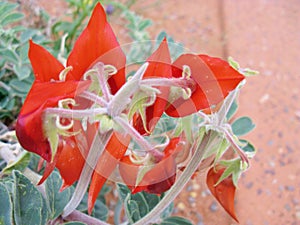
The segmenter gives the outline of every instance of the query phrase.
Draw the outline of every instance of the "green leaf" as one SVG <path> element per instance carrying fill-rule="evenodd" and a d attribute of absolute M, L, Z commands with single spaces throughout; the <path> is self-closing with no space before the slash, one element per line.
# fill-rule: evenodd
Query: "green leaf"
<path fill-rule="evenodd" d="M 12 163 L 7 165 L 2 171 L 3 174 L 10 174 L 15 170 L 23 171 L 29 164 L 30 160 L 30 153 L 26 151 L 24 151 L 17 159 L 17 160 Z"/>
<path fill-rule="evenodd" d="M 136 201 L 132 200 L 128 200 L 127 202 L 126 200 L 125 207 L 125 211 L 129 221 L 131 224 L 141 219 L 141 215 L 139 214 L 141 214 L 139 210 L 139 205 Z"/>
<path fill-rule="evenodd" d="M 238 105 L 236 101 L 232 101 L 234 102 L 232 103 L 229 110 L 228 111 L 226 116 L 227 120 L 230 120 L 236 112 L 238 108 Z"/>
<path fill-rule="evenodd" d="M 14 172 L 13 170 L 14 184 L 13 202 L 14 208 L 14 219 L 16 225 L 44 225 L 47 218 L 47 214 L 46 210 L 47 207 L 41 193 L 37 189 L 31 182 L 31 181 L 20 172 L 15 170 Z"/>
<path fill-rule="evenodd" d="M 255 125 L 249 117 L 241 117 L 237 119 L 232 123 L 232 129 L 233 133 L 237 136 L 241 136 L 246 134 L 248 133 L 255 128 Z"/>
<path fill-rule="evenodd" d="M 8 61 L 14 64 L 18 64 L 18 57 L 14 52 L 14 51 L 7 48 L 8 49 L 2 50 L 0 52 L 0 56 L 7 60 Z"/>
<path fill-rule="evenodd" d="M 243 139 L 241 139 L 238 141 L 242 144 L 243 144 L 242 148 L 244 152 L 246 152 L 248 156 L 248 157 L 252 158 L 256 154 L 256 150 L 254 146 L 248 141 Z"/>
<path fill-rule="evenodd" d="M 158 35 L 156 39 L 157 39 L 158 43 L 161 43 L 164 38 L 168 36 L 166 32 L 165 31 L 161 31 Z"/>
<path fill-rule="evenodd" d="M 105 203 L 105 199 L 104 195 L 109 191 L 110 191 L 110 187 L 109 187 L 106 185 L 104 185 L 99 195 L 98 196 L 96 201 L 91 215 L 94 217 L 99 219 L 103 221 L 106 221 L 108 217 L 108 213 L 109 211 Z M 88 208 L 87 204 L 88 200 L 88 195 L 86 192 L 85 194 L 77 209 L 78 210 L 84 213 L 87 213 L 87 208 Z"/>
<path fill-rule="evenodd" d="M 27 29 L 23 31 L 20 36 L 20 42 L 23 43 L 29 41 L 31 38 L 39 33 L 39 31 L 35 29 Z"/>
<path fill-rule="evenodd" d="M 127 197 L 124 202 L 125 206 L 125 211 L 129 221 L 133 223 L 137 221 L 143 217 L 147 214 L 158 204 L 161 199 L 160 197 L 154 194 L 152 194 L 144 192 L 139 192 L 139 193 L 131 195 L 127 195 Z"/>
<path fill-rule="evenodd" d="M 138 28 L 138 30 L 142 31 L 143 30 L 144 30 L 148 27 L 152 25 L 152 21 L 148 19 L 144 20 L 143 20 L 139 23 Z"/>
<path fill-rule="evenodd" d="M 131 193 L 130 189 L 125 185 L 120 183 L 117 183 L 117 188 L 119 196 L 120 199 L 124 202 L 128 195 L 132 194 Z"/>
<path fill-rule="evenodd" d="M 18 77 L 20 83 L 22 84 L 21 80 L 28 78 L 30 75 L 31 71 L 28 66 L 24 65 L 14 65 L 13 67 L 14 71 Z M 24 89 L 20 89 L 22 90 L 20 91 L 27 92 L 29 91 L 28 87 L 27 88 L 26 86 L 22 88 Z M 23 86 L 24 86 L 24 85 L 23 83 Z M 19 86 L 20 88 L 20 85 Z"/>
<path fill-rule="evenodd" d="M 98 199 L 97 200 L 94 207 L 92 214 L 92 216 L 101 220 L 101 221 L 105 221 L 107 220 L 109 211 L 107 207 L 103 202 Z"/>
<path fill-rule="evenodd" d="M 9 84 L 12 89 L 18 93 L 22 93 L 27 94 L 31 86 L 27 83 L 23 81 L 21 81 L 18 79 L 12 79 Z"/>
<path fill-rule="evenodd" d="M 3 25 L 1 22 L 7 15 L 14 11 L 14 8 L 15 10 L 18 6 L 18 4 L 11 3 L 7 2 L 0 2 L 0 24 Z"/>
<path fill-rule="evenodd" d="M 192 222 L 185 218 L 181 217 L 173 216 L 174 217 L 169 217 L 163 220 L 160 224 L 161 225 L 193 225 Z"/>
<path fill-rule="evenodd" d="M 50 219 L 55 219 L 62 213 L 64 208 L 71 198 L 72 192 L 71 188 L 68 188 L 61 192 L 60 193 L 60 188 L 62 184 L 61 178 L 57 171 L 53 171 L 46 181 L 45 186 L 46 195 L 48 200 L 51 212 Z"/>
<path fill-rule="evenodd" d="M 24 19 L 24 15 L 21 13 L 12 13 L 8 15 L 4 18 L 3 17 L 1 22 L 0 22 L 2 25 L 3 26 L 4 26 L 11 23 L 16 22 L 22 19 L 23 17 Z"/>
<path fill-rule="evenodd" d="M 1 204 L 0 211 L 0 224 L 3 225 L 9 225 L 13 224 L 12 213 L 13 209 L 12 208 L 12 204 L 10 196 L 8 191 L 4 184 L 0 183 L 0 200 Z"/>

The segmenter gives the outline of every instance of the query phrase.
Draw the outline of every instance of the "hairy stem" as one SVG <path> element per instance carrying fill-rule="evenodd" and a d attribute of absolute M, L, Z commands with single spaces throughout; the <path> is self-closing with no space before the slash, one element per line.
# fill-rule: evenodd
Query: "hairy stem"
<path fill-rule="evenodd" d="M 107 106 L 107 101 L 104 100 L 103 97 L 97 95 L 93 93 L 88 91 L 85 91 L 81 93 L 80 96 L 89 100 L 103 107 L 106 106 Z"/>
<path fill-rule="evenodd" d="M 101 114 L 105 114 L 107 113 L 107 109 L 105 108 L 87 109 L 81 110 L 68 109 L 58 108 L 47 108 L 45 111 L 46 113 L 59 115 L 60 117 L 69 118 L 81 119 L 83 118 Z"/>
<path fill-rule="evenodd" d="M 145 79 L 140 82 L 141 85 L 154 86 L 175 86 L 184 88 L 188 87 L 194 83 L 194 82 L 195 81 L 181 78 L 147 78 L 149 79 Z"/>
<path fill-rule="evenodd" d="M 74 210 L 72 213 L 65 217 L 64 218 L 65 220 L 70 221 L 80 221 L 87 224 L 98 225 L 109 225 L 109 224 L 103 221 L 101 221 L 95 218 L 81 212 L 77 210 Z"/>
<path fill-rule="evenodd" d="M 114 120 L 117 123 L 133 138 L 142 149 L 142 150 L 147 152 L 151 154 L 159 161 L 163 157 L 163 153 L 162 153 L 151 145 L 147 140 L 145 140 L 143 136 L 127 122 L 127 121 L 120 117 L 115 117 Z"/>
<path fill-rule="evenodd" d="M 182 190 L 186 184 L 191 178 L 194 173 L 201 163 L 203 159 L 203 156 L 206 151 L 211 148 L 211 145 L 217 144 L 219 140 L 217 132 L 209 131 L 202 140 L 200 145 L 196 149 L 196 150 L 191 160 L 188 164 L 184 171 L 172 187 L 167 193 L 161 201 L 144 217 L 140 220 L 133 224 L 136 225 L 142 225 L 154 223 L 169 204 L 174 201 L 174 200 Z"/>
<path fill-rule="evenodd" d="M 131 97 L 140 87 L 140 82 L 148 66 L 148 63 L 144 63 L 138 70 L 133 77 L 124 84 L 112 98 L 108 105 L 108 113 L 113 117 L 119 116 L 120 114 L 126 107 L 131 101 Z"/>
<path fill-rule="evenodd" d="M 103 94 L 104 99 L 107 101 L 109 101 L 110 97 L 110 92 L 106 78 L 105 79 L 104 64 L 102 63 L 98 63 L 94 66 L 97 71 L 97 75 L 100 87 Z"/>
<path fill-rule="evenodd" d="M 77 207 L 80 203 L 86 191 L 93 172 L 99 158 L 104 150 L 107 143 L 111 136 L 112 132 L 112 129 L 104 134 L 101 134 L 97 133 L 94 138 L 93 143 L 90 149 L 83 168 L 79 179 L 73 195 L 71 199 L 65 207 L 64 211 L 62 215 L 64 217 L 66 217 L 72 213 Z"/>

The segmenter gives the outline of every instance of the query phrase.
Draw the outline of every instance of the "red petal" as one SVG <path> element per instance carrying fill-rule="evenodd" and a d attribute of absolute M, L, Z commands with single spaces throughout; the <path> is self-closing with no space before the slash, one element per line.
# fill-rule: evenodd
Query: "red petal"
<path fill-rule="evenodd" d="M 105 150 L 99 159 L 92 177 L 89 190 L 88 197 L 88 211 L 90 215 L 91 213 L 98 195 L 107 179 L 111 174 L 114 170 L 118 164 L 120 160 L 124 155 L 126 151 L 130 141 L 130 136 L 124 136 L 117 133 L 113 133 L 107 145 Z"/>
<path fill-rule="evenodd" d="M 56 107 L 59 100 L 66 98 L 74 98 L 75 94 L 79 94 L 83 91 L 88 87 L 90 83 L 85 81 L 83 82 L 68 81 L 66 82 L 50 82 L 46 83 L 34 82 L 34 83 L 25 101 L 18 118 L 16 126 L 16 134 L 20 143 L 22 147 L 29 151 L 36 153 L 49 162 L 51 159 L 51 152 L 49 143 L 44 135 L 43 124 L 43 113 L 45 108 L 52 107 Z"/>
<path fill-rule="evenodd" d="M 237 215 L 236 217 L 234 206 L 234 200 L 236 187 L 235 187 L 231 178 L 232 177 L 229 177 L 224 180 L 216 186 L 214 185 L 216 184 L 223 173 L 225 169 L 224 167 L 215 167 L 217 168 L 212 167 L 208 172 L 206 182 L 209 189 L 213 195 L 222 206 L 232 218 L 238 222 Z"/>
<path fill-rule="evenodd" d="M 137 193 L 141 191 L 145 191 L 149 193 L 157 194 L 161 194 L 166 191 L 170 189 L 175 182 L 176 176 L 176 165 L 175 158 L 178 152 L 178 151 L 182 150 L 181 146 L 177 146 L 181 138 L 175 138 L 170 140 L 170 142 L 164 151 L 165 157 L 158 163 L 149 171 L 145 174 L 142 180 L 138 185 L 131 193 Z"/>
<path fill-rule="evenodd" d="M 134 189 L 136 184 L 136 180 L 138 175 L 140 165 L 135 164 L 131 161 L 129 156 L 128 155 L 124 157 L 123 157 L 119 164 L 119 172 L 122 178 L 122 179 L 129 189 L 132 190 Z"/>
<path fill-rule="evenodd" d="M 59 74 L 64 68 L 64 66 L 52 55 L 45 49 L 42 47 L 36 44 L 31 40 L 29 42 L 29 51 L 28 55 L 32 65 L 33 71 L 37 81 L 45 82 L 53 80 L 58 80 L 59 78 Z"/>
<path fill-rule="evenodd" d="M 62 146 L 61 144 L 58 148 L 58 149 L 56 153 L 53 161 L 49 163 L 50 162 L 46 162 L 45 170 L 44 171 L 43 175 L 38 184 L 39 185 L 43 183 L 49 176 L 53 171 L 54 170 L 58 159 L 62 151 Z"/>
<path fill-rule="evenodd" d="M 73 67 L 72 73 L 76 80 L 80 80 L 87 69 L 91 68 L 96 62 L 101 62 L 112 65 L 118 69 L 118 73 L 112 76 L 109 80 L 110 87 L 113 94 L 125 83 L 125 67 L 126 59 L 124 54 L 108 22 L 107 23 L 105 12 L 100 3 L 98 3 L 95 7 L 89 22 L 87 26 L 82 33 L 78 38 L 70 55 L 67 61 L 67 65 Z"/>
<path fill-rule="evenodd" d="M 169 51 L 168 44 L 166 38 L 164 39 L 158 48 L 148 59 L 149 65 L 143 77 L 144 78 L 152 78 L 159 77 L 170 78 L 172 77 L 171 64 L 171 59 Z M 155 100 L 154 104 L 146 108 L 146 122 L 147 128 L 150 132 L 154 129 L 156 124 L 165 110 L 165 106 L 166 106 L 169 93 L 169 87 L 157 87 L 161 93 L 157 95 L 156 102 Z M 142 134 L 146 133 L 143 126 L 141 116 L 134 118 L 134 125 L 137 130 Z"/>
<path fill-rule="evenodd" d="M 170 116 L 177 117 L 181 117 L 189 115 L 203 109 L 206 109 L 219 103 L 228 95 L 230 91 L 234 90 L 239 83 L 244 79 L 244 76 L 231 67 L 226 61 L 218 58 L 214 58 L 204 55 L 185 54 L 180 56 L 173 64 L 173 68 L 172 69 L 174 77 L 181 77 L 183 65 L 188 65 L 191 70 L 191 77 L 195 82 L 195 86 L 191 97 L 187 100 L 180 98 L 171 103 L 170 107 L 167 108 L 166 113 Z"/>
<path fill-rule="evenodd" d="M 85 157 L 84 153 L 80 151 L 74 138 L 69 138 L 71 139 L 67 139 L 66 143 L 65 143 L 57 161 L 56 166 L 58 169 L 62 177 L 64 183 L 63 184 L 63 188 L 65 188 L 71 185 L 76 181 L 79 179 L 81 172 L 85 162 Z"/>

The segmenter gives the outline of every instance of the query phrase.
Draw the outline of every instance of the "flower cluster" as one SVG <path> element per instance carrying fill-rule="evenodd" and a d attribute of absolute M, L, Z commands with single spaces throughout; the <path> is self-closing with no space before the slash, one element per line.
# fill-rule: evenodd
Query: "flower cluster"
<path fill-rule="evenodd" d="M 175 183 L 178 169 L 184 170 L 201 140 L 201 128 L 209 114 L 215 114 L 228 94 L 235 89 L 245 77 L 223 60 L 205 55 L 183 54 L 172 63 L 167 41 L 163 40 L 160 45 L 132 77 L 126 77 L 126 58 L 107 20 L 102 6 L 98 2 L 87 26 L 78 38 L 67 60 L 66 65 L 62 64 L 44 48 L 30 41 L 29 56 L 35 76 L 35 80 L 18 117 L 16 128 L 17 137 L 24 148 L 41 156 L 46 162 L 46 168 L 40 184 L 51 174 L 55 167 L 59 170 L 63 180 L 62 190 L 78 181 L 71 207 L 75 208 L 89 184 L 88 209 L 91 213 L 97 197 L 103 185 L 113 172 L 117 170 L 123 182 L 135 193 L 142 191 L 160 194 L 170 189 Z M 171 121 L 174 126 L 166 126 L 161 129 L 161 121 L 165 119 Z M 216 180 L 208 179 L 211 187 L 215 184 Z M 210 177 L 214 177 L 214 172 L 209 172 Z M 69 214 L 67 208 L 64 214 Z"/>

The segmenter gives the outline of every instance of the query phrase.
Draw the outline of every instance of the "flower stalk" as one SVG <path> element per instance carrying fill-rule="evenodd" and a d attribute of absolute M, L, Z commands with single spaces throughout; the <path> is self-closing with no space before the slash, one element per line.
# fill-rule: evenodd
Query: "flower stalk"
<path fill-rule="evenodd" d="M 109 139 L 110 139 L 112 133 L 112 129 L 106 133 L 103 134 L 97 133 L 94 138 L 93 143 L 88 154 L 77 185 L 71 199 L 65 207 L 62 216 L 66 217 L 72 213 L 77 207 L 80 203 L 87 189 L 90 180 L 94 169 L 100 156 L 103 152 L 104 151 Z"/>
<path fill-rule="evenodd" d="M 198 143 L 194 144 L 195 152 L 190 161 L 185 169 L 176 182 L 166 194 L 162 200 L 144 217 L 140 220 L 133 224 L 136 225 L 141 225 L 155 223 L 159 218 L 161 213 L 169 206 L 170 202 L 173 202 L 178 195 L 182 190 L 187 183 L 191 178 L 201 163 L 203 159 L 205 152 L 209 150 L 213 146 L 219 143 L 220 139 L 219 135 L 213 131 L 209 131 L 203 138 L 200 144 Z"/>

